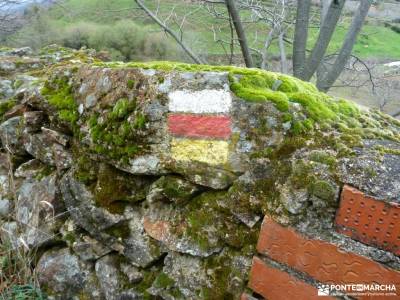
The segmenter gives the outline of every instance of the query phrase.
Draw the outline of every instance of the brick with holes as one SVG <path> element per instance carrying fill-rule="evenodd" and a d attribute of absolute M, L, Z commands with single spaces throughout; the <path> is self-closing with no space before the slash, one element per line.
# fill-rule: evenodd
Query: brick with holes
<path fill-rule="evenodd" d="M 346 185 L 343 189 L 341 196 L 341 202 L 335 219 L 336 229 L 339 232 L 368 245 L 376 247 L 392 252 L 397 255 L 400 255 L 400 209 L 399 205 L 378 200 L 367 196 L 357 189 Z"/>
<path fill-rule="evenodd" d="M 397 291 L 400 291 L 400 272 L 387 268 L 380 264 L 370 259 L 351 252 L 347 252 L 335 245 L 325 241 L 308 238 L 298 232 L 292 228 L 283 226 L 273 221 L 270 217 L 266 216 L 263 222 L 257 247 L 258 252 L 280 263 L 282 263 L 297 271 L 304 273 L 322 283 L 345 284 L 359 284 L 357 283 L 369 284 L 373 283 L 387 285 L 396 285 Z"/>
<path fill-rule="evenodd" d="M 290 274 L 275 268 L 266 263 L 261 259 L 254 256 L 250 276 L 249 287 L 254 291 L 267 299 L 276 300 L 284 300 L 288 299 L 305 300 L 319 299 L 317 288 Z M 334 298 L 329 296 L 325 296 L 324 299 L 329 300 Z M 241 300 L 247 300 L 245 298 Z"/>

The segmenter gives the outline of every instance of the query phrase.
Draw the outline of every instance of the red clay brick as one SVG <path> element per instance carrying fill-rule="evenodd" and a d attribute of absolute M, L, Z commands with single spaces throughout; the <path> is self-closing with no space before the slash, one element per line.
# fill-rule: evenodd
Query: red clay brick
<path fill-rule="evenodd" d="M 272 267 L 263 262 L 260 258 L 254 256 L 250 276 L 249 287 L 257 293 L 270 300 L 286 300 L 290 299 L 301 300 L 306 300 L 321 299 L 317 294 L 317 289 L 314 287 L 294 277 L 287 273 Z M 322 299 L 334 299 L 333 297 L 326 296 Z"/>
<path fill-rule="evenodd" d="M 343 189 L 341 197 L 341 201 L 335 221 L 337 231 L 363 243 L 392 252 L 397 255 L 400 255 L 400 206 L 377 200 L 370 197 L 366 196 L 360 191 L 352 187 L 346 185 Z"/>
<path fill-rule="evenodd" d="M 231 134 L 231 120 L 229 116 L 219 115 L 215 116 L 207 115 L 179 114 L 170 114 L 167 121 L 170 134 L 171 133 L 177 136 L 191 137 L 206 138 L 215 138 L 228 139 Z"/>
<path fill-rule="evenodd" d="M 395 284 L 399 294 L 400 290 L 400 272 L 386 268 L 379 264 L 367 258 L 351 253 L 346 252 L 340 249 L 336 246 L 323 241 L 310 239 L 304 237 L 292 229 L 281 226 L 266 216 L 262 225 L 260 236 L 257 247 L 258 252 L 265 255 L 298 271 L 306 273 L 318 281 L 325 283 L 346 284 L 356 283 L 370 284 L 368 283 L 387 284 Z"/>

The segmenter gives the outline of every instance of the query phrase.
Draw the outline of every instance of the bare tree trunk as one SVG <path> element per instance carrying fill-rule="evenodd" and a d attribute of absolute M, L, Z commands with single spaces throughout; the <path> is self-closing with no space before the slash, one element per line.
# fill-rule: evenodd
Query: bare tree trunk
<path fill-rule="evenodd" d="M 318 79 L 317 84 L 318 88 L 323 91 L 327 91 L 333 84 L 339 76 L 348 60 L 350 56 L 357 37 L 360 31 L 373 0 L 361 0 L 359 7 L 354 16 L 350 27 L 347 33 L 344 41 L 340 51 L 334 63 L 322 77 Z"/>
<path fill-rule="evenodd" d="M 287 60 L 286 55 L 284 40 L 284 33 L 283 31 L 279 34 L 278 39 L 280 52 L 281 64 L 281 73 L 287 74 L 288 72 Z"/>
<path fill-rule="evenodd" d="M 275 31 L 275 27 L 273 27 L 269 32 L 265 41 L 264 46 L 261 53 L 262 56 L 261 69 L 266 69 L 267 67 L 267 58 L 268 50 L 273 38 L 273 35 Z"/>
<path fill-rule="evenodd" d="M 250 67 L 249 68 L 253 67 L 253 63 L 246 37 L 238 11 L 235 5 L 234 0 L 225 0 L 226 5 L 229 13 L 232 19 L 238 37 L 245 63 L 246 67 Z"/>
<path fill-rule="evenodd" d="M 303 74 L 300 78 L 304 80 L 309 81 L 317 69 L 323 58 L 325 54 L 327 48 L 331 39 L 344 6 L 345 0 L 336 0 L 332 1 L 329 8 L 319 32 L 319 35 L 310 55 L 307 60 Z"/>
<path fill-rule="evenodd" d="M 321 25 L 322 25 L 327 14 L 332 1 L 333 0 L 320 0 L 321 4 L 321 8 L 320 21 Z"/>
<path fill-rule="evenodd" d="M 328 10 L 332 1 L 333 0 L 320 0 L 321 11 L 320 12 L 320 25 L 321 27 L 323 23 L 326 15 L 327 15 Z M 322 77 L 325 74 L 327 66 L 326 65 L 323 58 L 318 68 L 317 67 L 316 75 L 317 79 Z"/>
<path fill-rule="evenodd" d="M 308 35 L 309 20 L 309 16 L 311 4 L 311 0 L 298 0 L 297 6 L 296 21 L 295 31 L 293 45 L 293 72 L 295 77 L 302 78 L 306 61 L 306 47 Z"/>
<path fill-rule="evenodd" d="M 175 39 L 175 40 L 181 47 L 190 57 L 192 60 L 198 64 L 200 64 L 204 63 L 182 40 L 163 22 L 150 10 L 149 10 L 141 0 L 134 0 L 141 9 L 154 21 L 161 27 L 163 28 L 165 32 L 166 32 Z"/>

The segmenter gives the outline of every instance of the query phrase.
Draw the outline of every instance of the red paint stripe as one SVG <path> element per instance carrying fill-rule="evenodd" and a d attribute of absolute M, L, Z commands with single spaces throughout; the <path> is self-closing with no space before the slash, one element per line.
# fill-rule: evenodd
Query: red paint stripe
<path fill-rule="evenodd" d="M 230 117 L 226 116 L 210 116 L 187 114 L 170 114 L 168 117 L 168 127 L 171 134 L 178 136 L 192 137 L 207 138 L 219 138 L 226 139 L 230 137 L 231 133 L 231 121 Z"/>

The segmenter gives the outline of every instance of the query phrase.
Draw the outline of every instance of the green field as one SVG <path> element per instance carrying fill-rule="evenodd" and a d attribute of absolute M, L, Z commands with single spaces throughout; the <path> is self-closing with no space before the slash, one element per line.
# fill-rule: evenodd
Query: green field
<path fill-rule="evenodd" d="M 186 15 L 182 35 L 184 41 L 197 53 L 207 56 L 224 56 L 230 45 L 219 43 L 215 42 L 212 26 L 217 33 L 216 38 L 229 42 L 230 36 L 229 24 L 224 20 L 219 20 L 215 18 L 202 6 L 182 1 L 162 0 L 159 7 L 155 6 L 158 1 L 150 0 L 144 2 L 163 19 L 170 15 L 172 8 L 178 23 Z M 137 8 L 132 0 L 119 0 L 115 1 L 101 0 L 69 0 L 59 6 L 54 6 L 47 12 L 41 14 L 46 19 L 54 30 L 61 30 L 79 22 L 87 22 L 97 24 L 113 24 L 118 21 L 128 19 L 145 28 L 150 32 L 160 31 L 160 28 L 149 19 Z M 354 54 L 364 59 L 400 59 L 400 35 L 392 30 L 373 20 L 369 20 L 362 30 L 354 49 Z M 249 18 L 249 12 L 244 12 L 241 17 L 245 23 L 249 42 L 252 48 L 261 49 L 269 29 L 264 23 L 252 24 L 246 22 Z M 329 53 L 333 53 L 339 49 L 344 38 L 350 21 L 346 16 L 336 31 L 329 47 Z M 309 48 L 311 48 L 318 34 L 318 28 L 311 28 L 309 36 Z M 271 56 L 277 54 L 277 46 L 275 42 L 270 49 Z M 169 23 L 173 28 L 178 29 L 171 16 Z M 218 9 L 221 13 L 226 9 L 221 4 Z M 291 46 L 287 44 L 287 54 L 291 54 Z M 240 54 L 239 47 L 235 47 L 235 53 Z M 287 39 L 292 39 L 290 31 Z"/>

